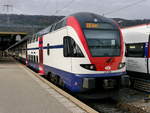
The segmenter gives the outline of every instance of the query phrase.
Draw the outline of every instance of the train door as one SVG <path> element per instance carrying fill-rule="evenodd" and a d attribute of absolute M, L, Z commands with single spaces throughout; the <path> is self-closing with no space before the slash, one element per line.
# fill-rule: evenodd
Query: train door
<path fill-rule="evenodd" d="M 67 36 L 65 36 L 63 40 L 63 47 L 64 45 L 63 52 L 65 64 L 64 62 L 65 65 L 66 63 L 65 70 L 67 70 L 71 72 L 72 72 L 72 54 L 71 41 L 71 37 Z"/>
<path fill-rule="evenodd" d="M 149 33 L 148 44 L 147 42 L 148 47 L 147 51 L 148 49 L 147 56 L 147 74 L 150 74 L 150 35 Z"/>
<path fill-rule="evenodd" d="M 39 73 L 40 75 L 44 75 L 44 71 L 43 60 L 43 37 L 41 36 L 37 39 L 39 39 L 38 43 L 39 41 Z"/>

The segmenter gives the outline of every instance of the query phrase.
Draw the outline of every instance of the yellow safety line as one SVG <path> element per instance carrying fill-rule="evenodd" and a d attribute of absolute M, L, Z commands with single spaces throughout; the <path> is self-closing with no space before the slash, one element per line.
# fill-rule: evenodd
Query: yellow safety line
<path fill-rule="evenodd" d="M 5 35 L 10 34 L 19 34 L 22 35 L 20 34 L 25 35 L 29 33 L 24 32 L 0 32 L 0 34 L 7 34 Z"/>
<path fill-rule="evenodd" d="M 20 65 L 26 69 L 38 78 L 43 82 L 47 84 L 49 86 L 55 90 L 60 94 L 67 98 L 78 106 L 84 110 L 89 113 L 100 113 L 98 112 L 92 108 L 82 102 L 69 94 L 61 89 L 50 82 L 42 77 L 41 76 L 30 69 L 28 68 L 24 65 L 20 63 L 17 65 Z"/>

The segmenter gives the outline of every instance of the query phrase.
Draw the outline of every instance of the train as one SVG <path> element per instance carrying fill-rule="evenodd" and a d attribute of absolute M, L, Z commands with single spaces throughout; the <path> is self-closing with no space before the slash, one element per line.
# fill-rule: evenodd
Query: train
<path fill-rule="evenodd" d="M 126 58 L 127 70 L 127 74 L 130 75 L 132 86 L 137 89 L 145 91 L 150 92 L 150 24 L 141 24 L 143 25 L 139 25 L 123 28 L 120 30 L 122 31 L 126 46 Z"/>
<path fill-rule="evenodd" d="M 101 16 L 97 14 L 86 12 L 79 12 L 81 13 L 76 13 L 68 16 L 59 21 L 36 33 L 32 36 L 28 36 L 21 41 L 12 46 L 8 49 L 8 53 L 16 57 L 16 56 L 24 63 L 28 66 L 36 70 L 41 76 L 45 75 L 50 78 L 52 82 L 66 88 L 70 91 L 76 93 L 82 93 L 95 91 L 97 89 L 105 96 L 111 94 L 111 92 L 116 92 L 120 89 L 121 83 L 121 76 L 126 74 L 125 53 L 125 46 L 121 31 L 117 23 L 111 19 Z"/>

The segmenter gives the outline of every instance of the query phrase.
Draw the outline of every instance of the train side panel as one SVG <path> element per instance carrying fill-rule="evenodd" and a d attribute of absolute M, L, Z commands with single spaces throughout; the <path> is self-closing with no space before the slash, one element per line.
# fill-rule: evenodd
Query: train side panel
<path fill-rule="evenodd" d="M 38 45 L 39 47 L 38 40 L 32 40 L 32 43 L 28 43 L 27 46 L 27 55 L 26 59 L 27 61 L 26 62 L 27 66 L 28 66 L 34 69 L 38 72 L 39 70 L 39 50 Z"/>
<path fill-rule="evenodd" d="M 149 58 L 148 54 L 150 50 L 149 49 L 149 38 L 150 30 L 148 26 L 146 25 L 142 26 L 138 26 L 136 27 L 126 28 L 122 29 L 123 36 L 126 44 L 126 55 L 127 71 L 130 72 L 136 72 L 140 73 L 149 74 L 149 72 L 150 68 L 148 67 L 149 63 Z M 143 74 L 142 76 L 144 76 Z"/>
<path fill-rule="evenodd" d="M 50 34 L 44 35 L 43 40 L 43 64 L 50 67 L 55 68 L 57 67 L 57 69 L 66 71 L 71 72 L 71 58 L 64 58 L 63 53 L 63 39 L 66 35 L 67 37 L 67 29 L 65 28 L 63 28 L 59 30 Z M 49 50 L 49 54 L 48 56 L 48 52 Z M 49 43 L 49 48 L 48 46 Z M 48 71 L 47 69 L 46 72 Z"/>

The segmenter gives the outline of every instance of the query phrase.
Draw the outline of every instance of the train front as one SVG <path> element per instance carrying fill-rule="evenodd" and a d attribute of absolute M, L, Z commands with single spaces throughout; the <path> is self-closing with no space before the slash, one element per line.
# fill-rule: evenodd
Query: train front
<path fill-rule="evenodd" d="M 67 25 L 71 28 L 68 28 L 68 31 L 70 31 L 76 44 L 76 46 L 73 50 L 73 53 L 75 53 L 77 57 L 73 57 L 72 60 L 72 71 L 75 75 L 75 76 L 72 80 L 72 90 L 77 92 L 82 91 L 88 91 L 90 92 L 96 90 L 103 92 L 103 93 L 111 90 L 114 91 L 119 89 L 121 82 L 121 75 L 125 75 L 125 65 L 124 48 L 124 43 L 122 35 L 120 31 L 120 29 L 116 23 L 110 19 L 94 14 L 88 13 L 78 13 L 71 16 L 67 18 Z"/>

